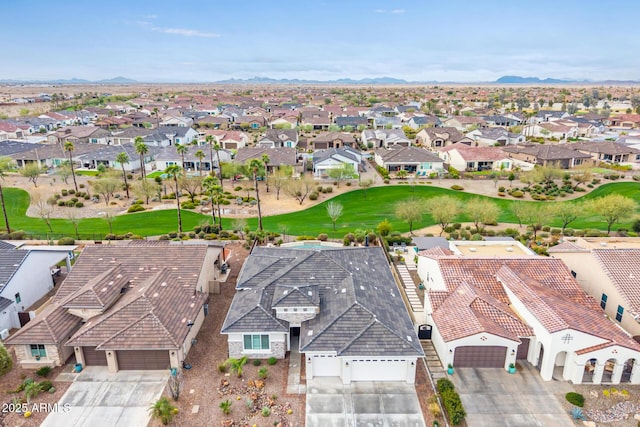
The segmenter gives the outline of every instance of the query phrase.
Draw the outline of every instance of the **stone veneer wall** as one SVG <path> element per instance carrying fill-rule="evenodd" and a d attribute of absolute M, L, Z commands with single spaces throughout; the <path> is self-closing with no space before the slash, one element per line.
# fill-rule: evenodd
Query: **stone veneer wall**
<path fill-rule="evenodd" d="M 54 345 L 47 344 L 45 347 L 47 353 L 47 357 L 36 360 L 31 354 L 29 345 L 15 345 L 14 347 L 17 359 L 23 368 L 37 368 L 43 366 L 61 366 L 63 362 L 61 361 L 59 349 Z"/>
<path fill-rule="evenodd" d="M 262 352 L 243 352 L 243 342 L 239 341 L 228 341 L 229 353 L 229 357 L 235 358 L 239 358 L 245 355 L 252 359 L 265 359 L 271 357 L 275 357 L 279 359 L 284 359 L 286 352 L 286 342 L 282 341 L 271 341 L 271 350 Z"/>

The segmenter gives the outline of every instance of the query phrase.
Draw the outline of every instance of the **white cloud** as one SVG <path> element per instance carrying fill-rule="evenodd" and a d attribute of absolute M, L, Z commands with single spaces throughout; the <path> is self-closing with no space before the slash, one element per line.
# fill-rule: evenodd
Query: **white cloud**
<path fill-rule="evenodd" d="M 386 10 L 382 9 L 377 9 L 373 11 L 376 13 L 386 13 Z"/>
<path fill-rule="evenodd" d="M 405 12 L 405 10 L 403 9 L 395 9 L 390 12 L 393 14 L 401 14 Z"/>
<path fill-rule="evenodd" d="M 158 32 L 169 34 L 179 35 L 187 37 L 215 38 L 220 37 L 220 34 L 208 32 L 203 32 L 198 30 L 178 28 L 167 28 L 153 27 L 152 30 Z"/>
<path fill-rule="evenodd" d="M 148 19 L 154 20 L 152 19 L 157 19 L 158 16 L 154 14 L 150 14 L 152 15 L 148 15 L 143 18 Z"/>

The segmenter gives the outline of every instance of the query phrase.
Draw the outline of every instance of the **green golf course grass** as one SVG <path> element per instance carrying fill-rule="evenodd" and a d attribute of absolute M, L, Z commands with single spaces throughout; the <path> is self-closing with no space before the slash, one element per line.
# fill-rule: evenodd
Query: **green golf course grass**
<path fill-rule="evenodd" d="M 502 210 L 497 222 L 504 223 L 518 223 L 510 209 L 513 203 L 540 203 L 509 199 L 488 197 L 436 187 L 421 186 L 392 185 L 368 189 L 366 193 L 360 189 L 345 193 L 330 199 L 343 205 L 343 213 L 337 221 L 335 233 L 326 211 L 326 201 L 304 210 L 286 214 L 263 217 L 264 229 L 294 235 L 316 235 L 326 233 L 333 238 L 341 238 L 345 233 L 360 229 L 375 229 L 376 225 L 385 219 L 390 221 L 395 231 L 405 232 L 409 229 L 407 224 L 397 219 L 394 213 L 396 203 L 413 198 L 422 199 L 443 195 L 449 195 L 460 199 L 462 204 L 473 198 L 489 198 Z M 144 236 L 160 235 L 177 230 L 177 212 L 172 209 L 120 215 L 113 220 L 113 232 L 120 235 L 129 232 Z M 26 217 L 30 197 L 26 191 L 18 188 L 5 188 L 4 192 L 11 230 L 22 230 L 29 234 L 44 237 L 50 232 L 42 218 Z M 575 203 L 580 200 L 587 200 L 615 193 L 631 198 L 640 206 L 640 183 L 624 182 L 603 185 L 581 198 L 571 201 L 549 201 L 543 203 Z M 80 236 L 103 236 L 109 232 L 108 222 L 101 218 L 80 219 L 78 228 Z M 568 226 L 575 229 L 593 229 L 606 230 L 605 222 L 593 214 L 585 213 Z M 196 225 L 211 221 L 211 217 L 182 209 L 183 231 L 191 231 Z M 53 235 L 75 236 L 74 227 L 68 219 L 51 219 Z M 425 214 L 422 220 L 414 224 L 413 229 L 434 225 L 432 218 Z M 612 228 L 631 228 L 632 218 L 616 225 Z M 257 218 L 251 218 L 246 221 L 251 229 L 257 229 Z M 561 223 L 555 218 L 545 225 L 560 227 Z M 232 220 L 224 217 L 223 228 L 230 228 Z M 455 222 L 463 222 L 469 219 L 459 214 Z"/>

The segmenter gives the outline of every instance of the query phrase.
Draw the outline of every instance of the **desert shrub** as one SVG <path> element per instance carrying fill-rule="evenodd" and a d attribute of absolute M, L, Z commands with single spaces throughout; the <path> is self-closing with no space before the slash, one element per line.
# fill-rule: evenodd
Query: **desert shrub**
<path fill-rule="evenodd" d="M 445 378 L 440 378 L 437 383 L 437 387 L 448 415 L 453 425 L 458 425 L 463 421 L 466 416 L 466 413 L 464 409 L 459 395 L 454 388 L 453 383 Z"/>
<path fill-rule="evenodd" d="M 326 189 L 326 193 L 332 193 L 333 191 L 333 187 L 331 186 L 329 186 L 324 188 L 323 192 L 325 192 Z"/>
<path fill-rule="evenodd" d="M 69 188 L 68 193 L 72 195 L 76 193 L 75 190 L 76 189 L 70 189 Z"/>
<path fill-rule="evenodd" d="M 58 240 L 58 245 L 73 245 L 75 242 L 76 241 L 72 238 L 70 237 L 62 237 L 62 238 Z"/>
<path fill-rule="evenodd" d="M 26 235 L 26 232 L 22 230 L 18 230 L 10 233 L 10 235 L 9 235 L 11 240 L 24 240 Z"/>
<path fill-rule="evenodd" d="M 274 357 L 270 357 L 267 361 L 268 364 L 272 366 L 276 364 L 277 363 L 277 359 Z"/>
<path fill-rule="evenodd" d="M 461 186 L 456 184 L 457 185 L 453 185 L 450 187 L 452 190 L 461 191 L 465 189 Z"/>
<path fill-rule="evenodd" d="M 54 387 L 51 381 L 49 380 L 45 380 L 41 382 L 40 383 L 40 389 L 41 387 L 42 391 L 47 392 Z"/>
<path fill-rule="evenodd" d="M 308 197 L 309 197 L 310 200 L 317 200 L 319 196 L 320 195 L 316 192 L 311 192 L 313 193 L 310 193 Z"/>
<path fill-rule="evenodd" d="M 0 377 L 5 375 L 7 373 L 12 369 L 13 363 L 12 359 L 7 350 L 1 342 L 0 345 Z"/>
<path fill-rule="evenodd" d="M 328 235 L 324 233 L 322 233 L 317 236 L 317 240 L 323 241 L 327 241 L 328 237 Z"/>
<path fill-rule="evenodd" d="M 265 367 L 263 367 L 259 369 L 258 376 L 261 379 L 266 379 L 268 376 L 268 369 Z"/>
<path fill-rule="evenodd" d="M 267 406 L 263 406 L 261 410 L 261 415 L 264 417 L 266 417 L 270 416 L 271 412 L 271 409 Z"/>
<path fill-rule="evenodd" d="M 83 202 L 79 202 L 79 201 L 75 203 L 74 207 L 78 208 L 82 208 L 84 205 L 84 203 Z"/>
<path fill-rule="evenodd" d="M 511 196 L 517 198 L 522 198 L 524 195 L 525 194 L 521 191 L 519 190 L 515 190 L 511 192 Z"/>
<path fill-rule="evenodd" d="M 389 179 L 384 179 L 384 184 L 389 184 L 390 183 Z"/>
<path fill-rule="evenodd" d="M 316 190 L 318 193 L 323 192 L 323 187 L 321 186 L 317 186 Z"/>
<path fill-rule="evenodd" d="M 53 367 L 47 366 L 42 366 L 35 371 L 36 375 L 41 377 L 45 377 L 51 372 L 52 368 Z"/>
<path fill-rule="evenodd" d="M 584 405 L 584 398 L 582 394 L 574 392 L 570 392 L 565 395 L 566 400 L 570 403 L 574 405 L 579 407 L 583 407 Z"/>
<path fill-rule="evenodd" d="M 194 203 L 190 201 L 185 201 L 181 203 L 181 209 L 189 209 L 187 210 L 195 209 L 195 207 L 196 207 Z"/>
<path fill-rule="evenodd" d="M 63 197 L 68 195 L 69 194 L 67 189 L 62 189 L 61 192 L 61 194 Z"/>
<path fill-rule="evenodd" d="M 262 363 L 263 362 L 259 359 L 254 359 L 252 363 L 253 363 L 254 366 L 260 366 Z"/>
<path fill-rule="evenodd" d="M 68 207 L 73 207 L 75 206 L 75 202 L 73 200 L 69 200 L 65 202 L 65 205 Z"/>

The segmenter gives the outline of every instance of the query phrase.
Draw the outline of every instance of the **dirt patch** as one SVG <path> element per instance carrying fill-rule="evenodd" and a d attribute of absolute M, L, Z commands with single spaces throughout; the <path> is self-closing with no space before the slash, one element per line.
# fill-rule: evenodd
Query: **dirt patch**
<path fill-rule="evenodd" d="M 262 361 L 260 366 L 254 366 L 252 359 L 244 366 L 242 378 L 238 378 L 235 373 L 221 373 L 217 367 L 228 358 L 227 336 L 219 333 L 235 292 L 235 285 L 240 268 L 248 255 L 248 251 L 239 242 L 226 246 L 230 253 L 229 264 L 232 272 L 226 282 L 222 284 L 219 296 L 212 294 L 209 303 L 210 311 L 186 360 L 193 368 L 189 370 L 184 370 L 184 384 L 181 396 L 176 404 L 180 411 L 171 424 L 177 426 L 219 426 L 223 420 L 233 420 L 236 427 L 251 426 L 272 427 L 275 421 L 281 421 L 283 426 L 303 426 L 305 418 L 305 395 L 286 395 L 286 387 L 289 359 L 279 360 L 271 367 L 266 360 Z M 231 401 L 231 412 L 227 415 L 223 414 L 220 404 L 226 400 Z M 258 371 L 262 368 L 266 368 L 268 375 L 263 385 L 254 381 L 260 380 Z M 264 417 L 261 412 L 264 406 L 270 407 L 271 415 Z M 152 426 L 159 426 L 159 422 L 151 421 Z M 195 406 L 199 406 L 197 413 L 193 413 Z M 247 405 L 247 399 L 251 399 L 251 404 Z M 287 413 L 291 408 L 291 414 Z"/>
<path fill-rule="evenodd" d="M 31 369 L 23 369 L 17 362 L 13 349 L 9 347 L 9 351 L 13 359 L 13 369 L 4 376 L 0 378 L 0 401 L 2 404 L 2 409 L 0 412 L 0 427 L 9 426 L 39 426 L 44 420 L 52 409 L 52 405 L 58 401 L 70 386 L 70 382 L 63 382 L 54 380 L 63 369 L 70 369 L 67 367 L 56 367 L 45 377 L 40 377 L 35 374 L 35 370 Z M 42 392 L 28 403 L 27 403 L 24 392 L 16 393 L 11 392 L 17 388 L 26 378 L 30 378 L 37 382 L 41 382 L 44 380 L 50 380 L 55 388 L 55 393 Z M 21 405 L 18 407 L 31 410 L 32 414 L 31 418 L 25 418 L 22 412 L 18 414 L 16 405 Z"/>

